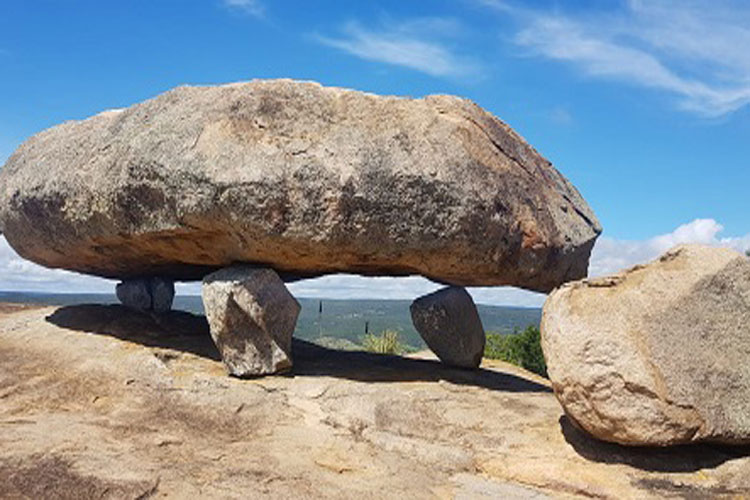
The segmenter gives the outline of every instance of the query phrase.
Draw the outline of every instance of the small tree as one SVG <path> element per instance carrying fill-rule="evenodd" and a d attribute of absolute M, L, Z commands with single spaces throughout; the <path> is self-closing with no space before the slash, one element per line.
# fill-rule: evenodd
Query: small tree
<path fill-rule="evenodd" d="M 529 326 L 522 332 L 517 331 L 513 334 L 488 334 L 485 350 L 485 357 L 492 359 L 499 359 L 521 367 L 542 376 L 547 378 L 547 369 L 541 346 L 541 337 L 539 327 Z"/>

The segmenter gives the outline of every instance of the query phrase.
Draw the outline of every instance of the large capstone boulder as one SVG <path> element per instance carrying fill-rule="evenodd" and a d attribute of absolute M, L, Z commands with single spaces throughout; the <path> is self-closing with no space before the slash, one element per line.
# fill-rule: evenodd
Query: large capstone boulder
<path fill-rule="evenodd" d="M 467 368 L 475 368 L 479 366 L 483 355 L 486 340 L 483 326 L 472 298 L 464 288 L 452 286 L 418 298 L 409 306 L 414 326 L 430 349 L 435 353 L 442 362 L 450 365 Z"/>
<path fill-rule="evenodd" d="M 590 251 L 600 231 L 599 222 L 575 188 L 510 127 L 468 100 L 445 95 L 418 99 L 384 97 L 305 82 L 276 80 L 207 87 L 181 87 L 124 110 L 105 112 L 89 119 L 64 123 L 30 138 L 10 158 L 0 174 L 0 224 L 10 245 L 22 256 L 43 265 L 118 279 L 155 275 L 190 281 L 237 262 L 261 264 L 278 270 L 285 279 L 343 272 L 371 275 L 423 275 L 444 283 L 459 285 L 511 285 L 542 291 L 586 275 Z"/>
<path fill-rule="evenodd" d="M 732 250 L 702 246 L 682 246 L 670 251 L 654 262 L 612 276 L 567 284 L 551 294 L 544 306 L 542 325 L 542 345 L 555 394 L 572 421 L 599 439 L 631 445 L 665 445 L 703 441 L 734 444 L 750 443 L 750 259 Z"/>
<path fill-rule="evenodd" d="M 233 266 L 211 274 L 204 279 L 202 289 L 203 304 L 212 337 L 230 374 L 243 377 L 285 372 L 292 367 L 291 348 L 292 337 L 300 310 L 300 305 L 289 292 L 283 282 L 274 270 L 247 266 Z"/>

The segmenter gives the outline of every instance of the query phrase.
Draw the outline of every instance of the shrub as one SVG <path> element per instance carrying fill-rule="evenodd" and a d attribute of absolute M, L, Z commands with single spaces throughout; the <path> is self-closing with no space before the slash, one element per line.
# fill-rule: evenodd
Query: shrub
<path fill-rule="evenodd" d="M 364 337 L 363 346 L 366 351 L 381 354 L 401 354 L 405 352 L 406 348 L 400 341 L 398 332 L 391 330 L 385 330 L 379 335 L 369 334 Z"/>
<path fill-rule="evenodd" d="M 547 378 L 547 370 L 541 346 L 541 337 L 539 329 L 534 326 L 529 326 L 522 332 L 516 331 L 512 334 L 488 334 L 485 349 L 485 357 L 492 359 L 497 359 L 511 363 Z"/>

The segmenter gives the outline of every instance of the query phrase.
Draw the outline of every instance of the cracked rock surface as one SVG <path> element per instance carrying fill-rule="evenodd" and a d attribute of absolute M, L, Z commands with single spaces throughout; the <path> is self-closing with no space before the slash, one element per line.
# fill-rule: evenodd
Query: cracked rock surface
<path fill-rule="evenodd" d="M 0 304 L 0 498 L 362 498 L 469 499 L 524 498 L 736 498 L 750 495 L 750 449 L 712 445 L 657 449 L 628 448 L 595 440 L 569 425 L 545 380 L 504 363 L 485 361 L 479 370 L 452 369 L 431 358 L 408 358 L 324 349 L 298 340 L 292 344 L 296 363 L 288 376 L 247 379 L 227 378 L 204 318 L 174 311 L 161 315 L 140 314 L 118 306 L 21 307 Z"/>
<path fill-rule="evenodd" d="M 668 445 L 703 441 L 750 445 L 750 259 L 732 250 L 696 245 L 684 245 L 671 250 L 653 262 L 607 277 L 570 283 L 553 292 L 545 303 L 542 322 L 542 344 L 553 388 L 568 416 L 584 429 L 600 439 L 631 445 Z"/>
<path fill-rule="evenodd" d="M 586 275 L 591 248 L 601 229 L 595 215 L 572 184 L 506 124 L 468 100 L 447 96 L 431 96 L 420 99 L 388 97 L 288 80 L 266 80 L 210 87 L 180 87 L 123 110 L 108 111 L 82 121 L 70 121 L 35 135 L 18 148 L 0 172 L 0 228 L 10 245 L 23 257 L 43 265 L 123 280 L 146 276 L 161 276 L 175 280 L 199 280 L 209 273 L 236 263 L 264 264 L 291 279 L 343 272 L 371 275 L 421 275 L 453 285 L 510 285 L 542 291 Z"/>

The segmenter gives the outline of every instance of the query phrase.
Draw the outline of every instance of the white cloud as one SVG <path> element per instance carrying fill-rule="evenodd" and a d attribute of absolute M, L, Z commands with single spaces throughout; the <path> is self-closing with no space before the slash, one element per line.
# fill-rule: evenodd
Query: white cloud
<path fill-rule="evenodd" d="M 672 232 L 641 241 L 620 240 L 602 236 L 597 242 L 593 251 L 589 271 L 589 276 L 600 276 L 616 272 L 654 259 L 676 245 L 687 243 L 697 243 L 715 246 L 729 247 L 741 252 L 750 249 L 750 234 L 740 237 L 719 237 L 724 227 L 713 219 L 697 219 L 689 223 L 680 226 Z"/>
<path fill-rule="evenodd" d="M 606 13 L 576 15 L 523 8 L 510 8 L 507 3 L 490 0 L 474 0 L 482 5 L 497 7 L 503 12 L 509 13 L 522 25 L 514 40 L 533 54 L 571 64 L 590 77 L 609 79 L 668 92 L 676 96 L 681 108 L 706 116 L 715 117 L 737 110 L 750 102 L 750 4 L 731 0 L 700 1 L 696 0 L 662 0 L 658 2 L 639 0 L 625 1 L 620 9 Z"/>
<path fill-rule="evenodd" d="M 541 307 L 546 299 L 546 294 L 534 292 L 512 287 L 472 287 L 467 289 L 476 303 L 483 304 L 522 307 Z"/>
<path fill-rule="evenodd" d="M 232 9 L 238 10 L 260 18 L 265 16 L 265 7 L 260 0 L 224 0 L 224 5 Z"/>
<path fill-rule="evenodd" d="M 368 299 L 373 298 L 412 299 L 424 294 L 437 290 L 440 286 L 424 278 L 413 276 L 400 278 L 378 277 L 365 277 L 347 274 L 336 274 L 313 279 L 299 281 L 290 284 L 289 288 L 295 296 L 317 298 L 342 299 Z"/>
<path fill-rule="evenodd" d="M 28 291 L 64 293 L 71 292 L 97 292 L 112 293 L 114 289 L 114 282 L 58 269 L 50 269 L 40 266 L 22 258 L 12 249 L 4 237 L 0 235 L 0 291 Z"/>
<path fill-rule="evenodd" d="M 389 299 L 412 300 L 418 297 L 435 291 L 444 286 L 419 276 L 414 276 L 398 278 L 386 277 L 366 277 L 344 274 L 339 274 L 293 283 L 288 286 L 295 296 L 301 297 L 339 299 Z M 525 307 L 537 307 L 543 303 L 545 295 L 509 287 L 469 287 L 467 289 L 477 303 L 495 305 L 503 305 Z"/>
<path fill-rule="evenodd" d="M 410 68 L 434 76 L 463 78 L 481 76 L 481 67 L 477 62 L 469 58 L 458 55 L 441 40 L 446 37 L 457 36 L 462 30 L 454 20 L 436 18 L 423 18 L 401 23 L 389 23 L 380 29 L 368 29 L 355 22 L 348 22 L 342 29 L 342 35 L 338 37 L 316 36 L 319 42 L 338 49 L 363 59 Z"/>

